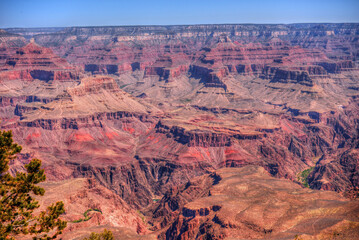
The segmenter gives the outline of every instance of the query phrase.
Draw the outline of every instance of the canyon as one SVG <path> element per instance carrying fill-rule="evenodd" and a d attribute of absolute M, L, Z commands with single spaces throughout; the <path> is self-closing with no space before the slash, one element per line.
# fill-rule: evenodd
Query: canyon
<path fill-rule="evenodd" d="M 359 24 L 241 24 L 169 26 L 86 27 L 22 29 L 18 28 L 0 30 L 0 126 L 2 130 L 12 130 L 15 142 L 23 146 L 22 154 L 12 163 L 11 172 L 22 171 L 24 165 L 32 158 L 42 159 L 48 181 L 43 184 L 49 193 L 39 200 L 44 203 L 55 200 L 64 200 L 66 211 L 64 218 L 70 223 L 64 234 L 63 239 L 81 239 L 93 231 L 99 232 L 105 228 L 110 229 L 117 239 L 352 239 L 359 238 L 359 117 Z"/>

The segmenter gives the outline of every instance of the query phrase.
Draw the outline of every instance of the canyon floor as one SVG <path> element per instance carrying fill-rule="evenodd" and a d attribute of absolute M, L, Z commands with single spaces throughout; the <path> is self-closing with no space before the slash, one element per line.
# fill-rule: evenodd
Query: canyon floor
<path fill-rule="evenodd" d="M 41 158 L 48 179 L 43 185 L 46 190 L 45 197 L 38 199 L 43 206 L 55 201 L 64 201 L 66 210 L 63 218 L 69 222 L 62 239 L 81 239 L 91 232 L 99 232 L 106 228 L 113 232 L 116 239 L 359 239 L 359 70 L 358 66 L 359 46 L 359 24 L 323 24 L 255 25 L 240 25 L 148 26 L 124 27 L 86 27 L 35 29 L 0 29 L 0 126 L 2 130 L 12 130 L 16 142 L 23 146 L 23 151 L 11 164 L 10 172 L 22 171 L 31 158 Z"/>

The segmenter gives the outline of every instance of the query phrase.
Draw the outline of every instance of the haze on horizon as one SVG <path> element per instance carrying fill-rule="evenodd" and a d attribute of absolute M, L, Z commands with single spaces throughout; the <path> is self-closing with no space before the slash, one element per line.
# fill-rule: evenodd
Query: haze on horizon
<path fill-rule="evenodd" d="M 58 27 L 81 26 L 105 26 L 128 25 L 174 25 L 197 24 L 252 23 L 271 23 L 275 24 L 282 23 L 326 23 L 359 22 L 359 1 L 355 0 L 304 0 L 296 1 L 274 0 L 224 0 L 220 1 L 210 0 L 194 0 L 170 1 L 166 0 L 150 1 L 143 0 L 125 1 L 105 0 L 101 1 L 91 0 L 55 0 L 51 1 L 39 0 L 28 1 L 24 0 L 0 0 L 0 28 L 25 27 Z"/>

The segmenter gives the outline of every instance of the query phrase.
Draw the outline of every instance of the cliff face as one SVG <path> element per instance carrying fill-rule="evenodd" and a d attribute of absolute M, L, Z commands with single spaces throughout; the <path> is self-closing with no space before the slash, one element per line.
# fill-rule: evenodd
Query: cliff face
<path fill-rule="evenodd" d="M 75 68 L 68 64 L 66 60 L 59 57 L 55 55 L 51 49 L 42 47 L 32 42 L 17 50 L 13 56 L 7 56 L 5 64 L 1 67 L 1 80 L 16 80 L 14 79 L 30 80 L 37 79 L 45 81 L 56 80 L 71 80 L 78 79 L 78 74 L 75 70 Z"/>
<path fill-rule="evenodd" d="M 219 133 L 208 132 L 194 131 L 186 131 L 185 129 L 178 126 L 172 126 L 171 128 L 162 124 L 160 121 L 156 126 L 156 132 L 164 134 L 171 137 L 176 141 L 182 144 L 190 146 L 207 147 L 222 147 L 231 145 L 231 140 L 230 136 L 226 136 L 225 134 Z"/>
<path fill-rule="evenodd" d="M 26 38 L 21 35 L 14 33 L 10 31 L 5 31 L 7 30 L 0 29 L 0 43 L 1 49 L 0 51 L 4 53 L 5 52 L 12 52 L 16 51 L 16 49 L 25 45 L 26 43 Z M 4 60 L 4 58 L 3 58 L 0 60 Z M 0 55 L 1 57 L 1 52 Z"/>
<path fill-rule="evenodd" d="M 319 62 L 317 63 L 318 65 L 323 67 L 327 72 L 332 73 L 339 73 L 343 71 L 349 71 L 354 69 L 354 65 L 355 65 L 352 61 L 348 60 L 341 60 L 343 61 L 333 62 Z"/>
<path fill-rule="evenodd" d="M 238 238 L 294 238 L 296 233 L 326 238 L 326 233 L 343 228 L 355 232 L 346 221 L 358 221 L 354 218 L 347 218 L 347 213 L 356 212 L 357 202 L 349 203 L 334 193 L 310 191 L 306 188 L 335 191 L 351 198 L 358 197 L 358 142 L 359 90 L 357 62 L 358 50 L 358 24 L 296 24 L 292 25 L 217 25 L 118 27 L 81 27 L 54 29 L 8 29 L 7 38 L 0 38 L 0 128 L 13 131 L 15 141 L 24 147 L 24 154 L 12 168 L 12 173 L 20 169 L 31 157 L 42 159 L 49 180 L 58 181 L 86 177 L 103 185 L 94 187 L 82 185 L 94 199 L 99 198 L 107 207 L 119 201 L 114 218 L 97 215 L 86 227 L 96 230 L 97 221 L 117 231 L 113 223 L 127 224 L 126 218 L 130 219 L 131 236 L 138 237 L 133 231 L 144 233 L 143 227 L 156 231 L 152 234 L 163 239 L 223 238 L 227 236 Z M 142 211 L 151 225 L 137 223 L 136 210 Z M 318 208 L 315 202 L 330 202 L 343 208 L 333 210 L 329 204 Z M 86 199 L 76 193 L 73 209 Z M 66 233 L 71 238 L 82 232 L 80 227 Z M 315 226 L 320 221 L 323 227 L 309 232 L 307 224 Z M 296 201 L 298 196 L 305 196 L 307 205 Z M 25 44 L 25 40 L 33 37 L 37 43 Z M 266 202 L 261 193 L 270 195 L 271 202 Z M 105 200 L 98 195 L 99 190 L 106 192 Z M 249 206 L 241 213 L 236 211 L 242 206 Z M 13 45 L 24 37 L 24 44 Z M 231 202 L 232 198 L 241 200 L 240 204 Z M 290 210 L 289 205 L 296 206 L 297 212 Z M 260 179 L 273 183 L 270 187 Z M 285 226 L 292 226 L 293 234 Z M 264 171 L 277 178 L 271 178 Z M 276 215 L 281 208 L 281 216 Z"/>
<path fill-rule="evenodd" d="M 269 78 L 273 83 L 277 82 L 284 83 L 296 83 L 304 85 L 311 87 L 313 86 L 313 82 L 309 75 L 310 74 L 306 71 L 287 70 L 275 68 L 268 68 L 264 70 L 265 74 L 265 77 Z"/>
<path fill-rule="evenodd" d="M 188 55 L 181 53 L 171 53 L 169 52 L 164 55 L 160 56 L 152 65 L 146 67 L 145 70 L 145 77 L 154 76 L 159 76 L 161 81 L 171 81 L 175 78 L 179 77 L 184 74 L 188 72 L 190 62 L 189 57 Z"/>
<path fill-rule="evenodd" d="M 200 238 L 223 239 L 227 237 L 265 239 L 291 238 L 295 235 L 299 236 L 324 237 L 331 234 L 336 229 L 341 229 L 342 237 L 357 236 L 358 224 L 353 224 L 349 228 L 346 221 L 358 222 L 357 213 L 358 209 L 357 205 L 342 198 L 338 195 L 330 192 L 311 191 L 303 189 L 288 181 L 271 178 L 265 172 L 263 168 L 250 166 L 239 169 L 221 169 L 212 174 L 193 179 L 185 185 L 169 190 L 161 201 L 153 206 L 151 214 L 151 221 L 157 226 L 167 230 L 159 235 L 159 239 L 187 239 Z M 307 225 L 320 219 L 321 223 L 320 228 L 308 228 Z M 339 214 L 346 212 L 346 220 L 341 221 L 334 215 Z M 334 206 L 340 213 L 330 211 Z M 316 205 L 317 199 L 321 199 L 322 204 Z M 322 212 L 326 212 L 325 216 L 321 216 Z M 277 224 L 278 220 L 282 224 Z M 277 206 L 281 206 L 279 210 Z"/>
<path fill-rule="evenodd" d="M 34 37 L 37 43 L 54 49 L 57 54 L 66 58 L 69 62 L 79 64 L 88 71 L 113 74 L 130 70 L 129 64 L 140 63 L 145 66 L 150 65 L 155 62 L 158 57 L 167 52 L 192 54 L 203 47 L 207 47 L 217 42 L 221 37 L 221 44 L 226 45 L 225 49 L 235 50 L 238 54 L 235 58 L 243 60 L 243 51 L 230 45 L 228 39 L 232 39 L 233 43 L 242 43 L 246 44 L 252 42 L 270 44 L 277 47 L 286 42 L 294 46 L 298 45 L 312 50 L 302 50 L 289 59 L 293 60 L 299 56 L 312 57 L 319 57 L 320 53 L 316 47 L 325 52 L 331 58 L 346 60 L 355 60 L 358 50 L 355 43 L 357 24 L 303 24 L 281 25 L 207 25 L 185 26 L 149 26 L 127 27 L 77 27 L 60 29 L 33 29 L 33 32 L 25 29 L 7 29 L 9 34 L 20 34 L 27 38 Z M 255 59 L 273 58 L 280 53 L 264 54 L 254 51 L 258 46 L 251 50 L 251 62 Z M 334 70 L 341 67 L 329 66 L 327 67 Z M 230 68 L 235 69 L 236 66 L 229 64 Z M 234 55 L 228 59 L 233 59 Z"/>
<path fill-rule="evenodd" d="M 357 172 L 358 164 L 358 121 L 351 117 L 358 114 L 358 103 L 357 100 L 352 102 L 347 108 L 345 108 L 342 114 L 335 113 L 326 115 L 322 117 L 323 121 L 327 122 L 333 132 L 333 136 L 334 148 L 330 150 L 333 154 L 334 157 L 330 158 L 325 156 L 319 161 L 308 178 L 310 184 L 312 188 L 331 190 L 341 192 L 347 192 L 350 197 L 356 197 L 357 192 L 358 176 Z"/>
<path fill-rule="evenodd" d="M 280 129 L 257 129 L 256 133 L 244 129 L 236 130 L 227 126 L 213 125 L 206 129 L 206 119 L 203 123 L 195 119 L 190 121 L 191 125 L 185 125 L 171 122 L 157 123 L 155 119 L 147 115 L 124 112 L 91 115 L 87 117 L 48 119 L 31 120 L 27 119 L 33 109 L 22 108 L 18 105 L 17 110 L 25 119 L 12 128 L 9 124 L 18 142 L 36 151 L 39 146 L 42 150 L 41 158 L 48 159 L 44 163 L 51 179 L 65 178 L 69 176 L 94 177 L 105 186 L 117 193 L 132 206 L 141 207 L 147 206 L 155 196 L 162 195 L 170 187 L 207 172 L 220 167 L 237 167 L 254 164 L 262 166 L 273 175 L 298 181 L 297 176 L 303 170 L 315 166 L 308 178 L 309 185 L 314 188 L 348 192 L 352 191 L 357 186 L 356 177 L 351 175 L 356 165 L 355 149 L 356 129 L 354 114 L 359 107 L 354 101 L 347 112 L 332 116 L 311 113 L 312 121 L 303 122 L 300 118 L 282 119 Z M 70 159 L 54 165 L 51 160 L 54 156 L 59 159 Z M 346 141 L 354 141 L 353 144 L 342 144 Z M 98 92 L 95 87 L 87 92 Z M 77 90 L 75 96 L 84 95 Z M 312 159 L 320 159 L 316 164 Z M 135 137 L 140 135 L 139 142 Z M 325 159 L 336 159 L 328 162 Z M 190 130 L 195 126 L 196 130 Z"/>
<path fill-rule="evenodd" d="M 208 37 L 218 37 L 222 34 L 226 34 L 238 38 L 267 40 L 276 37 L 285 39 L 292 38 L 296 41 L 300 39 L 306 39 L 307 43 L 318 39 L 329 38 L 333 41 L 336 37 L 349 38 L 357 33 L 358 24 L 352 23 L 346 23 L 344 24 L 291 24 L 287 25 L 279 24 L 247 24 L 243 25 L 239 24 L 205 25 L 169 26 L 131 26 L 123 27 L 119 26 L 109 27 L 76 27 L 52 29 L 48 28 L 40 29 L 6 29 L 9 34 L 19 34 L 23 36 L 36 37 L 36 41 L 43 43 L 47 42 L 50 44 L 58 44 L 61 39 L 62 41 L 71 36 L 80 36 L 77 40 L 82 40 L 91 37 L 96 40 L 110 40 L 112 36 L 117 36 L 119 40 L 140 40 L 188 38 L 205 39 Z M 324 45 L 327 42 L 321 41 Z M 96 38 L 93 36 L 101 36 Z"/>
<path fill-rule="evenodd" d="M 51 199 L 61 199 L 64 203 L 66 212 L 62 217 L 69 223 L 62 237 L 64 239 L 73 239 L 80 236 L 90 235 L 91 231 L 89 228 L 94 225 L 101 229 L 108 228 L 125 228 L 122 232 L 130 231 L 134 235 L 147 233 L 145 223 L 144 223 L 137 212 L 129 207 L 121 198 L 109 190 L 90 179 L 77 178 L 63 181 L 46 183 L 42 184 L 46 191 L 46 198 L 40 196 L 39 201 L 41 206 L 48 206 Z"/>

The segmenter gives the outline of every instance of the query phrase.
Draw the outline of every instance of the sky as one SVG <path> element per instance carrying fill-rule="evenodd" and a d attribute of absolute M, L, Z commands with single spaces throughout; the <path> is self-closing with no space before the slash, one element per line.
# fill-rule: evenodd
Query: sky
<path fill-rule="evenodd" d="M 359 0 L 156 0 L 102 0 L 98 1 L 92 0 L 0 0 L 0 28 L 21 27 L 57 27 L 80 26 L 106 26 L 129 25 L 166 25 L 199 24 L 244 23 L 312 23 L 359 22 Z"/>

